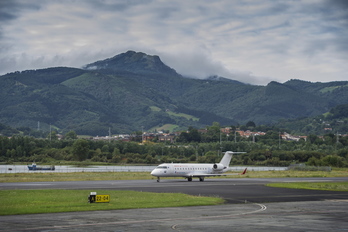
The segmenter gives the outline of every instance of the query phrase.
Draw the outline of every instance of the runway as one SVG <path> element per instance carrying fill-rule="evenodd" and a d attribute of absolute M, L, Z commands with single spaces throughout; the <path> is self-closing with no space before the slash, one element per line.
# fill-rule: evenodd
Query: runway
<path fill-rule="evenodd" d="M 155 192 L 178 192 L 196 195 L 223 197 L 227 204 L 216 206 L 209 206 L 174 208 L 141 209 L 66 213 L 31 215 L 0 216 L 1 231 L 97 231 L 223 231 L 330 231 L 347 230 L 348 226 L 346 219 L 348 215 L 348 192 L 322 191 L 273 188 L 263 186 L 271 182 L 314 181 L 348 181 L 348 177 L 344 178 L 284 178 L 256 179 L 252 178 L 230 179 L 207 179 L 203 182 L 195 181 L 189 182 L 183 179 L 163 179 L 159 184 L 154 180 L 114 181 L 43 182 L 21 183 L 0 183 L 0 190 L 7 189 L 87 189 L 104 190 L 129 190 Z"/>
<path fill-rule="evenodd" d="M 9 189 L 77 189 L 81 190 L 85 189 L 106 190 L 133 190 L 137 191 L 183 193 L 194 195 L 209 196 L 213 196 L 220 197 L 226 200 L 226 203 L 240 203 L 251 202 L 255 203 L 272 202 L 314 201 L 330 199 L 343 199 L 348 200 L 348 193 L 336 191 L 321 191 L 294 189 L 272 188 L 264 185 L 272 182 L 287 182 L 306 181 L 311 182 L 348 181 L 348 177 L 342 178 L 249 178 L 227 179 L 206 179 L 204 182 L 196 181 L 189 182 L 184 179 L 164 179 L 158 183 L 154 180 L 149 180 L 95 181 L 80 181 L 58 182 L 33 182 L 11 183 L 0 183 L 0 190 Z"/>

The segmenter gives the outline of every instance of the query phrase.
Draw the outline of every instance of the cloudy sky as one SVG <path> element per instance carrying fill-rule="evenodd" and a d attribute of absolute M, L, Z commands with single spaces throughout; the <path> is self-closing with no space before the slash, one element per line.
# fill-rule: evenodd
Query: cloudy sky
<path fill-rule="evenodd" d="M 58 66 L 80 67 L 97 60 L 105 59 L 130 50 L 144 52 L 150 55 L 159 55 L 163 62 L 181 74 L 193 77 L 203 78 L 214 74 L 252 84 L 265 85 L 273 80 L 282 83 L 291 79 L 326 82 L 344 80 L 348 80 L 348 0 L 169 0 L 0 0 L 0 75 L 10 72 Z"/>

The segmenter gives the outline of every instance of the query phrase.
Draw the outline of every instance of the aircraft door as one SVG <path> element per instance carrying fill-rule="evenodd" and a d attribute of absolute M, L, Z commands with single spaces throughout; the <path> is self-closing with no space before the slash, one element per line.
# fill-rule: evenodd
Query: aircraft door
<path fill-rule="evenodd" d="M 167 174 L 172 174 L 173 172 L 173 165 L 168 165 L 167 168 Z"/>

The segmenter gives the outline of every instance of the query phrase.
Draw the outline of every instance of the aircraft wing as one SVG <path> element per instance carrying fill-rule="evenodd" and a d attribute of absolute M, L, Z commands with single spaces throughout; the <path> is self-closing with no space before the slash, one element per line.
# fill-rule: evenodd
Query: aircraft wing
<path fill-rule="evenodd" d="M 247 169 L 246 167 L 242 173 L 238 173 L 226 174 L 225 173 L 219 174 L 190 174 L 186 176 L 190 177 L 209 177 L 220 176 L 235 175 L 244 175 L 246 173 Z"/>

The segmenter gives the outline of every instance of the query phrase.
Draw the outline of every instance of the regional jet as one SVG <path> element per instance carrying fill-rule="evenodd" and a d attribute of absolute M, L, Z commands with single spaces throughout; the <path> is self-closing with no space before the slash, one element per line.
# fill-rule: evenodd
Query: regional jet
<path fill-rule="evenodd" d="M 231 175 L 242 175 L 246 173 L 247 167 L 242 173 L 230 174 L 223 174 L 228 170 L 229 164 L 232 158 L 233 154 L 242 153 L 246 152 L 237 152 L 227 151 L 224 155 L 220 162 L 221 163 L 207 164 L 202 163 L 200 164 L 178 163 L 165 163 L 161 164 L 154 169 L 150 174 L 157 177 L 157 182 L 160 182 L 160 177 L 182 177 L 187 178 L 188 181 L 192 181 L 193 178 L 199 178 L 200 181 L 204 181 L 204 177 L 222 176 Z"/>

